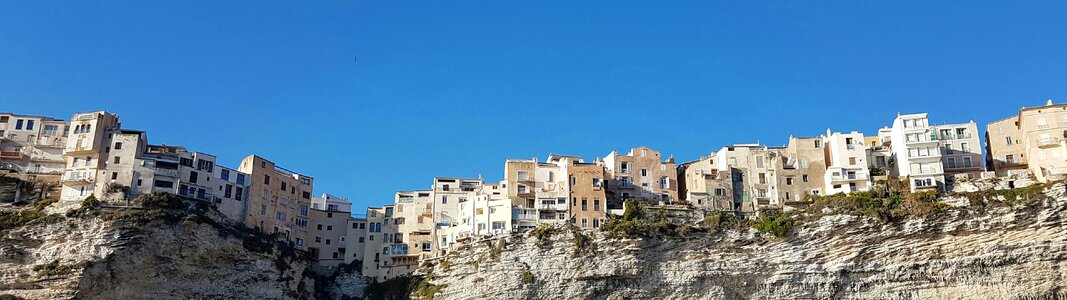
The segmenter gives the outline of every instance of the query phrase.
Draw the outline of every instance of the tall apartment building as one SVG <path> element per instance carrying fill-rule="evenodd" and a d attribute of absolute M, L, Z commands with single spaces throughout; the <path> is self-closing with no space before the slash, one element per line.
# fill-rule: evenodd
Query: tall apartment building
<path fill-rule="evenodd" d="M 965 174 L 972 178 L 977 178 L 984 169 L 983 165 L 982 148 L 977 132 L 977 124 L 972 121 L 967 123 L 936 125 L 931 127 L 936 132 L 942 151 L 942 162 L 946 176 L 954 176 L 958 174 Z"/>
<path fill-rule="evenodd" d="M 677 166 L 672 156 L 663 161 L 659 152 L 644 146 L 631 149 L 625 156 L 613 150 L 603 160 L 608 180 L 607 190 L 606 191 L 610 207 L 614 209 L 622 208 L 621 202 L 628 199 L 634 199 L 646 201 L 661 201 L 670 202 L 678 199 Z"/>
<path fill-rule="evenodd" d="M 605 184 L 605 178 L 606 174 L 604 164 L 599 161 L 591 163 L 585 163 L 580 157 L 550 156 L 548 161 L 554 161 L 561 165 L 566 175 L 568 183 L 566 183 L 569 194 L 570 209 L 567 219 L 574 225 L 583 229 L 597 229 L 606 221 L 607 209 L 607 196 Z M 566 210 L 557 208 L 557 212 Z"/>
<path fill-rule="evenodd" d="M 309 230 L 309 239 L 306 244 L 309 255 L 317 260 L 320 265 L 335 266 L 345 262 L 351 249 L 347 248 L 348 227 L 351 214 L 351 203 L 346 199 L 325 193 L 321 196 L 312 198 L 311 205 L 308 218 L 313 228 Z"/>
<path fill-rule="evenodd" d="M 62 188 L 61 201 L 80 201 L 90 195 L 102 195 L 105 181 L 100 179 L 105 167 L 114 134 L 120 130 L 119 116 L 102 111 L 93 112 L 79 113 L 73 115 L 68 129 L 67 142 L 63 155 L 66 165 L 61 181 Z"/>
<path fill-rule="evenodd" d="M 1054 104 L 1050 98 L 1044 106 L 1021 108 L 1015 117 L 990 123 L 987 127 L 986 143 L 988 148 L 986 161 L 989 167 L 999 175 L 1009 174 L 1025 168 L 1031 172 L 1038 180 L 1045 182 L 1065 178 L 1067 174 L 1067 104 Z"/>
<path fill-rule="evenodd" d="M 395 255 L 406 255 L 421 259 L 425 259 L 433 256 L 434 228 L 436 224 L 433 218 L 433 212 L 434 199 L 432 190 L 418 190 L 414 191 L 401 191 L 396 193 L 394 201 L 394 222 L 397 228 L 395 239 L 408 246 L 399 249 Z M 461 218 L 465 217 L 464 211 L 458 211 Z"/>
<path fill-rule="evenodd" d="M 433 218 L 436 223 L 431 234 L 437 238 L 432 248 L 440 254 L 444 254 L 444 250 L 448 249 L 459 240 L 470 238 L 473 231 L 474 221 L 468 213 L 461 216 L 460 212 L 474 207 L 474 200 L 480 192 L 484 181 L 479 178 L 467 178 L 435 177 L 432 189 L 433 200 L 432 207 Z"/>
<path fill-rule="evenodd" d="M 865 138 L 863 134 L 855 131 L 848 133 L 832 132 L 828 129 L 826 134 L 820 137 L 823 141 L 826 155 L 826 168 L 824 173 L 825 191 L 827 195 L 870 190 L 872 182 L 867 159 L 867 148 L 864 142 Z"/>
<path fill-rule="evenodd" d="M 505 184 L 505 180 L 497 184 L 487 184 L 483 185 L 482 192 L 476 196 L 474 205 L 473 218 L 475 226 L 474 234 L 482 236 L 492 236 L 510 233 L 512 217 L 511 211 L 512 203 L 507 194 L 507 189 L 503 187 Z"/>
<path fill-rule="evenodd" d="M 536 159 L 528 160 L 514 160 L 510 159 L 505 162 L 505 171 L 503 187 L 507 190 L 506 194 L 511 201 L 512 206 L 512 230 L 525 230 L 535 228 L 539 223 L 539 212 L 537 206 L 537 201 L 536 188 L 538 184 L 535 174 L 539 164 Z M 549 217 L 555 218 L 558 216 L 554 214 L 546 214 L 546 218 Z"/>
<path fill-rule="evenodd" d="M 986 168 L 990 171 L 994 171 L 997 176 L 1006 176 L 1021 172 L 1025 172 L 1029 171 L 1026 154 L 1026 149 L 1023 142 L 1024 135 L 1019 126 L 1019 120 L 1018 115 L 993 122 L 987 125 L 985 138 L 986 154 Z"/>
<path fill-rule="evenodd" d="M 821 195 L 827 191 L 825 174 L 827 174 L 827 155 L 829 148 L 825 137 L 802 137 L 790 136 L 789 141 L 786 147 L 778 150 L 779 154 L 772 157 L 776 171 L 772 173 L 777 185 L 777 196 L 782 205 L 791 206 L 808 204 L 808 195 Z"/>
<path fill-rule="evenodd" d="M 351 254 L 346 255 L 344 262 L 348 264 L 358 261 L 365 263 L 366 261 L 364 256 L 366 251 L 366 240 L 368 236 L 367 221 L 367 214 L 353 214 L 348 218 L 346 228 L 347 228 L 345 241 L 347 252 Z M 364 263 L 364 269 L 366 266 Z"/>
<path fill-rule="evenodd" d="M 101 162 L 104 166 L 98 184 L 105 185 L 99 190 L 103 192 L 95 196 L 100 199 L 115 200 L 129 200 L 139 194 L 148 187 L 143 184 L 144 179 L 142 175 L 149 172 L 143 167 L 142 156 L 148 146 L 146 133 L 142 131 L 120 129 L 111 134 L 112 138 L 103 153 L 107 156 L 101 157 Z M 116 187 L 129 187 L 129 192 L 123 193 Z"/>
<path fill-rule="evenodd" d="M 244 224 L 248 213 L 247 201 L 250 182 L 249 175 L 234 169 L 218 165 L 215 172 L 214 176 L 216 184 L 218 190 L 215 194 L 215 203 L 218 210 L 230 219 Z"/>
<path fill-rule="evenodd" d="M 896 177 L 909 179 L 911 191 L 923 189 L 940 189 L 944 187 L 945 181 L 943 166 L 941 162 L 942 152 L 939 141 L 933 127 L 931 127 L 926 113 L 898 115 L 894 121 L 888 136 L 895 165 L 895 172 Z"/>
<path fill-rule="evenodd" d="M 378 281 L 384 281 L 398 276 L 396 269 L 407 269 L 404 267 L 417 263 L 417 261 L 411 261 L 405 254 L 399 256 L 396 260 L 392 259 L 392 251 L 399 250 L 399 246 L 395 243 L 394 236 L 397 232 L 397 227 L 392 218 L 394 211 L 394 205 L 387 205 L 380 207 L 371 207 L 367 208 L 366 222 L 367 226 L 363 265 L 361 273 L 365 276 L 373 278 Z"/>
<path fill-rule="evenodd" d="M 27 180 L 39 180 L 49 182 L 58 182 L 65 168 L 63 153 L 66 144 L 68 133 L 66 121 L 46 117 L 0 113 L 0 170 L 16 171 L 20 178 Z"/>
<path fill-rule="evenodd" d="M 255 155 L 250 155 L 242 160 L 238 171 L 249 175 L 251 183 L 248 188 L 248 214 L 245 221 L 247 227 L 254 228 L 263 232 L 278 234 L 295 248 L 305 250 L 309 234 L 309 217 L 311 202 L 311 195 L 313 188 L 313 178 L 281 168 L 270 161 Z"/>

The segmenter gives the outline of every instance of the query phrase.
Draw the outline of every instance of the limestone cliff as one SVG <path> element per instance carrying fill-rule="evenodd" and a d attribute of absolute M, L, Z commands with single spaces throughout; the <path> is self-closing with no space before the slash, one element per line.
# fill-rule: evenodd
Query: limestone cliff
<path fill-rule="evenodd" d="M 350 279 L 351 275 L 339 276 L 321 276 L 311 271 L 311 260 L 266 236 L 227 222 L 219 215 L 208 210 L 185 209 L 179 206 L 167 208 L 125 209 L 117 210 L 100 209 L 69 217 L 42 218 L 4 231 L 0 235 L 0 294 L 30 299 L 313 299 L 342 298 L 347 296 L 333 292 L 340 289 L 328 281 L 338 277 L 348 278 L 345 290 L 361 291 L 356 285 L 366 285 L 363 281 Z"/>
<path fill-rule="evenodd" d="M 894 221 L 849 214 L 822 214 L 800 223 L 787 238 L 777 238 L 750 229 L 724 230 L 688 234 L 682 237 L 625 239 L 605 237 L 603 232 L 584 233 L 592 239 L 577 238 L 568 231 L 546 237 L 544 242 L 530 235 L 510 236 L 502 249 L 497 241 L 477 242 L 421 269 L 434 289 L 417 291 L 422 294 L 433 293 L 436 299 L 818 299 L 831 298 L 860 299 L 1038 299 L 1067 297 L 1067 206 L 1063 184 L 1053 185 L 1028 201 L 1016 201 L 1017 192 L 955 195 L 961 207 L 922 217 L 911 217 Z M 981 198 L 988 197 L 1003 205 L 986 205 Z"/>

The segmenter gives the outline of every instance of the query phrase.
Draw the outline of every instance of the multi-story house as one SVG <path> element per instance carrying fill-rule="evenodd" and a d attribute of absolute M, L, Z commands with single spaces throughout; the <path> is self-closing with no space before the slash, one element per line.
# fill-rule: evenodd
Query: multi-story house
<path fill-rule="evenodd" d="M 993 122 L 987 125 L 986 130 L 985 142 L 986 148 L 986 168 L 990 171 L 994 171 L 997 176 L 1006 176 L 1029 171 L 1027 162 L 1026 151 L 1023 141 L 1024 135 L 1019 126 L 1019 119 L 1017 115 Z"/>
<path fill-rule="evenodd" d="M 877 176 L 886 176 L 881 178 L 896 177 L 896 169 L 891 167 L 894 162 L 891 144 L 891 128 L 880 128 L 876 136 L 865 136 L 864 140 L 867 147 L 867 151 L 866 155 L 869 169 L 873 178 Z"/>
<path fill-rule="evenodd" d="M 97 198 L 111 200 L 129 200 L 147 187 L 142 176 L 147 173 L 142 164 L 142 155 L 147 147 L 147 138 L 145 132 L 132 130 L 120 129 L 113 133 L 111 139 L 105 147 L 105 156 L 101 158 L 104 167 L 98 184 L 105 185 L 98 189 L 103 192 L 96 195 Z M 122 192 L 125 187 L 129 191 Z"/>
<path fill-rule="evenodd" d="M 100 180 L 101 175 L 105 170 L 106 162 L 114 134 L 120 130 L 119 116 L 102 111 L 74 114 L 68 127 L 67 142 L 63 155 L 66 162 L 66 167 L 61 178 L 62 191 L 61 196 L 61 201 L 80 201 L 90 195 L 102 195 L 105 180 Z"/>
<path fill-rule="evenodd" d="M 475 208 L 474 213 L 475 235 L 490 236 L 505 234 L 510 232 L 512 217 L 511 211 L 512 203 L 507 194 L 507 189 L 503 187 L 506 181 L 503 181 L 497 184 L 485 184 L 482 188 L 482 192 L 477 195 L 474 205 Z"/>
<path fill-rule="evenodd" d="M 19 115 L 8 113 L 0 113 L 0 170 L 4 169 L 15 171 L 23 180 L 35 180 L 58 183 L 65 167 L 63 155 L 68 133 L 66 121 L 40 116 Z"/>
<path fill-rule="evenodd" d="M 325 193 L 321 196 L 312 198 L 309 214 L 309 219 L 313 227 L 310 231 L 309 238 L 307 242 L 307 251 L 320 265 L 329 266 L 335 266 L 344 262 L 348 256 L 347 240 L 349 221 L 351 214 L 351 203 L 346 199 Z"/>
<path fill-rule="evenodd" d="M 823 141 L 826 155 L 826 168 L 824 173 L 825 193 L 828 195 L 861 191 L 869 191 L 872 183 L 867 158 L 867 146 L 863 143 L 864 139 L 863 134 L 855 131 L 848 133 L 831 132 L 828 129 L 826 134 L 821 137 Z"/>
<path fill-rule="evenodd" d="M 346 228 L 347 228 L 345 241 L 347 252 L 352 253 L 346 256 L 344 261 L 347 265 L 356 261 L 365 262 L 365 256 L 368 233 L 367 226 L 367 214 L 352 214 L 347 220 Z"/>
<path fill-rule="evenodd" d="M 606 193 L 609 201 L 609 207 L 616 209 L 622 208 L 621 202 L 628 199 L 634 199 L 646 201 L 658 201 L 671 202 L 678 199 L 677 167 L 673 156 L 662 161 L 660 152 L 642 146 L 630 150 L 626 155 L 622 155 L 616 151 L 612 151 L 603 160 L 608 181 Z"/>
<path fill-rule="evenodd" d="M 394 223 L 397 229 L 395 240 L 408 245 L 399 255 L 408 255 L 421 260 L 433 256 L 434 250 L 433 246 L 434 238 L 432 234 L 436 224 L 433 218 L 433 211 L 434 199 L 432 190 L 418 190 L 414 191 L 401 191 L 396 193 L 394 201 Z M 460 210 L 459 215 L 465 217 L 464 212 Z"/>
<path fill-rule="evenodd" d="M 776 181 L 778 202 L 788 207 L 803 205 L 808 203 L 808 195 L 820 195 L 826 191 L 825 176 L 827 172 L 827 154 L 828 146 L 824 137 L 802 137 L 790 136 L 789 141 L 786 147 L 778 150 L 779 155 L 773 156 L 775 169 L 773 176 Z"/>
<path fill-rule="evenodd" d="M 512 226 L 512 230 L 524 230 L 531 229 L 537 226 L 539 222 L 538 212 L 536 204 L 536 196 L 535 187 L 538 185 L 535 176 L 538 163 L 536 159 L 530 160 L 516 160 L 510 159 L 505 162 L 505 171 L 503 187 L 507 190 L 506 195 L 511 200 Z"/>
<path fill-rule="evenodd" d="M 605 183 L 605 168 L 602 162 L 585 163 L 582 159 L 575 157 L 556 157 L 550 156 L 549 161 L 556 161 L 563 166 L 568 181 L 567 188 L 569 192 L 570 212 L 567 218 L 574 225 L 583 229 L 597 229 L 606 221 L 607 209 L 607 197 Z M 556 211 L 565 211 L 563 208 Z"/>
<path fill-rule="evenodd" d="M 931 127 L 926 113 L 897 115 L 889 132 L 889 140 L 895 166 L 895 176 L 901 178 L 907 178 L 912 191 L 924 189 L 943 189 L 945 182 L 944 172 L 941 160 L 942 153 L 939 141 L 933 127 Z"/>
<path fill-rule="evenodd" d="M 263 232 L 277 234 L 296 248 L 304 251 L 309 234 L 309 215 L 313 185 L 313 178 L 281 168 L 270 161 L 255 155 L 250 155 L 242 160 L 238 171 L 249 175 L 251 183 L 248 188 L 248 214 L 245 221 L 247 227 L 254 228 Z"/>
<path fill-rule="evenodd" d="M 946 176 L 954 176 L 958 174 L 964 174 L 971 178 L 977 178 L 984 169 L 982 165 L 982 160 L 981 144 L 977 132 L 977 124 L 972 121 L 967 123 L 936 125 L 931 127 L 936 133 L 941 146 L 943 167 Z"/>
<path fill-rule="evenodd" d="M 248 214 L 248 208 L 247 204 L 249 183 L 250 185 L 249 175 L 234 169 L 218 165 L 214 175 L 218 190 L 215 194 L 215 203 L 218 210 L 229 218 L 243 224 Z"/>
<path fill-rule="evenodd" d="M 363 265 L 361 274 L 379 281 L 384 281 L 397 276 L 393 269 L 399 265 L 404 265 L 409 263 L 405 254 L 395 262 L 391 257 L 393 250 L 400 250 L 394 240 L 394 235 L 397 231 L 397 227 L 394 223 L 392 217 L 394 210 L 394 205 L 386 205 L 381 207 L 371 207 L 367 208 L 366 221 L 367 225 Z"/>
<path fill-rule="evenodd" d="M 465 211 L 474 207 L 474 200 L 480 192 L 484 181 L 479 178 L 467 178 L 435 177 L 432 189 L 433 200 L 432 207 L 433 219 L 436 223 L 431 234 L 437 239 L 432 247 L 434 251 L 439 251 L 438 254 L 444 254 L 444 250 L 448 249 L 459 240 L 471 237 L 473 231 L 474 221 L 470 214 L 460 215 L 460 211 Z"/>
<path fill-rule="evenodd" d="M 987 142 L 989 167 L 999 175 L 1010 174 L 1025 167 L 1040 181 L 1045 182 L 1066 178 L 1067 173 L 1067 104 L 1054 104 L 1050 98 L 1044 106 L 1022 108 L 1015 117 L 991 123 L 987 127 Z"/>
<path fill-rule="evenodd" d="M 702 157 L 698 160 L 685 163 L 678 166 L 679 172 L 679 180 L 680 198 L 688 203 L 706 210 L 719 211 L 734 211 L 737 207 L 734 200 L 734 177 L 731 170 L 720 171 L 714 163 L 715 155 Z"/>

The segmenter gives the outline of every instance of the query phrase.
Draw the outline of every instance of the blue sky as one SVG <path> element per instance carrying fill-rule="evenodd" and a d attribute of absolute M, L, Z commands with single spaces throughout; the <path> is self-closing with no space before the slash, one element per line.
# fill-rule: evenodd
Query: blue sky
<path fill-rule="evenodd" d="M 316 190 L 350 197 L 357 207 L 391 202 L 394 190 L 429 188 L 433 176 L 502 177 L 504 160 L 562 153 L 594 157 L 644 144 L 687 161 L 728 144 L 759 140 L 770 145 L 782 145 L 790 134 L 813 137 L 827 129 L 873 133 L 900 112 L 929 112 L 934 123 L 975 121 L 983 125 L 1050 98 L 1067 100 L 1067 6 L 1066 2 L 850 1 L 782 1 L 631 3 L 624 1 L 483 1 L 471 2 L 359 1 L 268 2 L 260 1 L 5 1 L 0 3 L 0 111 L 68 118 L 72 112 L 104 109 L 120 114 L 125 127 L 148 130 L 151 143 L 175 144 L 218 155 L 224 165 L 234 166 L 251 152 L 316 178 Z"/>

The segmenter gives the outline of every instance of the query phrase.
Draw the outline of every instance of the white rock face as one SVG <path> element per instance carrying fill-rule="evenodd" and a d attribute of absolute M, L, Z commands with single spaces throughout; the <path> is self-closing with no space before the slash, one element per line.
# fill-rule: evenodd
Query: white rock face
<path fill-rule="evenodd" d="M 451 267 L 445 271 L 441 263 L 433 268 L 431 283 L 444 286 L 434 299 L 832 299 L 1038 299 L 1067 297 L 1067 200 L 1062 183 L 1045 190 L 1050 199 L 1029 207 L 997 208 L 982 212 L 955 209 L 941 215 L 890 223 L 853 216 L 828 216 L 801 224 L 791 238 L 779 239 L 748 231 L 731 231 L 681 238 L 620 240 L 596 237 L 593 244 L 596 254 L 576 254 L 572 236 L 569 232 L 557 235 L 547 247 L 541 248 L 534 237 L 512 236 L 497 260 L 490 257 L 488 246 L 478 243 L 448 258 Z M 523 272 L 533 274 L 534 283 L 523 283 Z"/>

